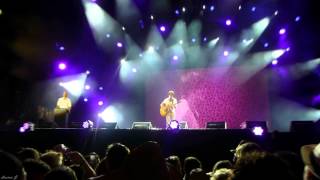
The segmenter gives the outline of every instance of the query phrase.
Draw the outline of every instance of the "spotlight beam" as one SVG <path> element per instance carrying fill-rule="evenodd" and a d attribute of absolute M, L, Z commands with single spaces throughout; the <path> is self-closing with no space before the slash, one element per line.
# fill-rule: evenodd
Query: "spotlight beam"
<path fill-rule="evenodd" d="M 310 60 L 306 62 L 302 63 L 298 63 L 289 67 L 288 66 L 288 70 L 292 78 L 297 79 L 304 77 L 302 76 L 305 76 L 314 70 L 319 66 L 320 62 L 320 58 L 318 58 L 316 59 Z"/>
<path fill-rule="evenodd" d="M 113 42 L 113 40 L 118 39 L 121 37 L 123 31 L 122 31 L 120 26 L 118 22 L 116 21 L 97 4 L 93 2 L 91 2 L 87 0 L 83 0 L 83 5 L 85 10 L 85 14 L 86 16 L 94 37 L 97 44 L 106 49 L 110 49 L 111 46 Z M 106 35 L 109 39 L 109 41 L 106 41 Z"/>
<path fill-rule="evenodd" d="M 280 49 L 276 50 L 275 50 L 263 52 L 259 52 L 252 55 L 249 59 L 242 62 L 241 66 L 243 69 L 243 73 L 242 82 L 244 82 L 246 81 L 264 68 L 269 64 L 273 61 L 272 60 L 279 58 L 285 51 L 286 50 Z"/>
<path fill-rule="evenodd" d="M 73 96 L 78 98 L 82 94 L 84 89 L 87 76 L 86 72 L 79 75 L 66 77 L 65 77 L 61 79 L 66 79 L 59 83 L 60 87 L 61 86 L 66 90 Z"/>
<path fill-rule="evenodd" d="M 236 49 L 237 50 L 239 55 L 237 58 L 238 58 L 244 55 L 248 52 L 249 52 L 255 43 L 266 29 L 268 26 L 270 22 L 270 18 L 267 17 L 260 20 L 253 24 L 250 28 L 245 30 L 241 33 L 239 42 L 237 43 L 235 43 L 235 45 L 234 49 Z"/>

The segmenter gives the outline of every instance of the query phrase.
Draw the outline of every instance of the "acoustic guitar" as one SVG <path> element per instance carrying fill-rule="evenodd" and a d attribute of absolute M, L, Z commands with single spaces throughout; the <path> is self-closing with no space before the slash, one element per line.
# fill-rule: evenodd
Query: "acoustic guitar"
<path fill-rule="evenodd" d="M 171 109 L 175 106 L 172 104 L 173 105 L 169 104 L 162 104 L 160 107 L 160 115 L 163 117 L 168 116 L 166 115 L 173 110 Z"/>

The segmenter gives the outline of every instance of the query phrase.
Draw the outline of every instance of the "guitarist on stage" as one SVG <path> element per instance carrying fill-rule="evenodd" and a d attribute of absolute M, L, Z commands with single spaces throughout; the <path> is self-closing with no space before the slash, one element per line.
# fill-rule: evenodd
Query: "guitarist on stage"
<path fill-rule="evenodd" d="M 166 117 L 166 127 L 168 127 L 170 122 L 170 121 L 175 119 L 175 112 L 177 103 L 177 99 L 173 97 L 175 96 L 175 95 L 173 90 L 169 90 L 171 91 L 168 91 L 168 97 L 164 99 L 160 105 L 160 114 L 162 117 Z"/>

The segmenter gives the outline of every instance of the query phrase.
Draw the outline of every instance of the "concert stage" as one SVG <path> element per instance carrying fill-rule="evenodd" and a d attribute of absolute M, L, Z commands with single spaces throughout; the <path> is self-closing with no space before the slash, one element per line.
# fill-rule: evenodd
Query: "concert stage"
<path fill-rule="evenodd" d="M 133 148 L 142 143 L 148 141 L 156 141 L 160 143 L 165 157 L 173 154 L 178 155 L 182 158 L 193 155 L 199 157 L 203 162 L 205 167 L 211 168 L 215 161 L 223 159 L 232 159 L 233 155 L 229 150 L 236 147 L 239 141 L 243 139 L 247 139 L 257 142 L 266 149 L 271 151 L 280 150 L 293 150 L 298 153 L 301 145 L 311 143 L 319 143 L 319 136 L 311 134 L 289 133 L 269 133 L 262 136 L 256 136 L 248 130 L 244 129 L 231 129 L 221 130 L 199 129 L 169 130 L 155 130 L 115 129 L 36 129 L 31 132 L 20 133 L 17 131 L 0 131 L 0 138 L 1 136 L 0 148 L 14 152 L 20 147 L 34 147 L 43 152 L 56 144 L 63 143 L 72 149 L 80 151 L 84 153 L 94 151 L 103 156 L 107 145 L 114 142 L 120 142 L 127 145 L 129 148 Z"/>

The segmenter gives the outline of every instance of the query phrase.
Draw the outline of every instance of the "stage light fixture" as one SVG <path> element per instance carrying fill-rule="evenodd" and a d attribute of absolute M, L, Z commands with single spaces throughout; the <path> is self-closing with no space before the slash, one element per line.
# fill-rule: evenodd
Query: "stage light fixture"
<path fill-rule="evenodd" d="M 90 85 L 85 85 L 85 90 L 90 90 L 91 89 Z"/>
<path fill-rule="evenodd" d="M 166 31 L 166 27 L 165 26 L 161 26 L 160 29 L 161 32 L 165 32 Z"/>
<path fill-rule="evenodd" d="M 213 5 L 211 6 L 210 7 L 210 11 L 214 11 L 215 7 Z"/>
<path fill-rule="evenodd" d="M 65 63 L 62 62 L 58 64 L 58 68 L 61 70 L 65 70 L 67 66 Z"/>
<path fill-rule="evenodd" d="M 206 9 L 206 5 L 203 5 L 202 8 L 204 11 Z"/>
<path fill-rule="evenodd" d="M 175 129 L 179 129 L 180 127 L 180 125 L 178 121 L 176 120 L 171 120 L 169 124 L 168 129 L 174 130 Z"/>
<path fill-rule="evenodd" d="M 32 131 L 34 131 L 35 124 L 31 122 L 25 122 L 25 124 L 24 122 L 20 128 L 19 127 L 19 132 L 22 133 Z"/>
<path fill-rule="evenodd" d="M 266 121 L 245 121 L 245 122 L 242 127 L 242 128 L 249 129 L 254 135 L 261 136 L 265 133 L 268 132 L 268 129 Z"/>
<path fill-rule="evenodd" d="M 278 60 L 276 59 L 274 60 L 272 60 L 272 65 L 274 65 L 274 66 L 278 64 Z"/>
<path fill-rule="evenodd" d="M 98 105 L 101 106 L 105 103 L 101 100 L 99 102 L 98 100 Z"/>
<path fill-rule="evenodd" d="M 117 42 L 117 47 L 121 48 L 122 46 L 123 48 L 123 44 L 121 42 Z"/>
<path fill-rule="evenodd" d="M 281 28 L 279 31 L 279 32 L 280 35 L 284 35 L 286 33 L 286 29 L 285 28 Z"/>
<path fill-rule="evenodd" d="M 93 124 L 94 125 L 92 121 L 91 120 L 87 120 L 83 122 L 82 127 L 86 129 L 89 128 L 93 128 Z"/>
<path fill-rule="evenodd" d="M 233 22 L 229 19 L 227 19 L 225 23 L 226 23 L 227 26 L 230 26 L 232 23 Z"/>
<path fill-rule="evenodd" d="M 258 126 L 257 126 L 253 128 L 252 131 L 256 136 L 262 136 L 264 132 L 264 129 L 262 127 Z"/>
<path fill-rule="evenodd" d="M 286 52 L 288 52 L 292 49 L 289 47 L 288 47 L 286 48 Z"/>

